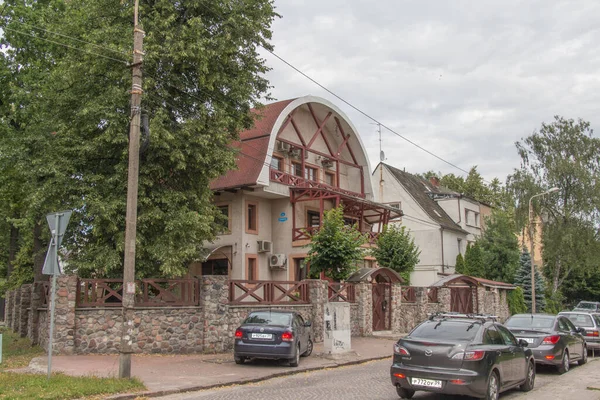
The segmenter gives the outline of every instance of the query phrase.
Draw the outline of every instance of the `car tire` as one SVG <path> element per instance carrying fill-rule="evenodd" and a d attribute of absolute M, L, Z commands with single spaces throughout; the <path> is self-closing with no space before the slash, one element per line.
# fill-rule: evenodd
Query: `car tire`
<path fill-rule="evenodd" d="M 495 371 L 492 371 L 489 376 L 486 388 L 486 392 L 485 399 L 488 400 L 498 400 L 499 397 L 500 387 L 498 375 Z"/>
<path fill-rule="evenodd" d="M 534 361 L 533 360 L 528 363 L 528 365 L 527 374 L 525 382 L 520 386 L 520 390 L 526 392 L 531 391 L 534 387 L 535 381 L 536 369 Z"/>
<path fill-rule="evenodd" d="M 396 388 L 397 393 L 400 398 L 405 399 L 412 399 L 413 395 L 414 397 L 415 391 L 413 390 L 404 388 L 399 385 L 397 385 Z"/>
<path fill-rule="evenodd" d="M 289 366 L 292 367 L 298 367 L 299 363 L 300 355 L 300 351 L 299 344 L 296 348 L 295 356 L 293 358 L 289 359 Z"/>
<path fill-rule="evenodd" d="M 301 356 L 304 357 L 310 356 L 313 350 L 313 343 L 311 339 L 309 339 L 307 343 L 307 348 Z"/>
<path fill-rule="evenodd" d="M 234 360 L 236 364 L 240 365 L 245 363 L 246 359 L 246 357 L 235 356 L 234 354 Z"/>
<path fill-rule="evenodd" d="M 559 374 L 563 374 L 569 371 L 570 365 L 569 353 L 565 350 L 563 354 L 563 356 L 561 360 L 561 363 L 557 368 Z"/>
<path fill-rule="evenodd" d="M 579 366 L 586 364 L 588 361 L 588 353 L 587 346 L 584 345 L 583 347 L 582 358 L 578 361 L 578 365 L 581 365 Z"/>

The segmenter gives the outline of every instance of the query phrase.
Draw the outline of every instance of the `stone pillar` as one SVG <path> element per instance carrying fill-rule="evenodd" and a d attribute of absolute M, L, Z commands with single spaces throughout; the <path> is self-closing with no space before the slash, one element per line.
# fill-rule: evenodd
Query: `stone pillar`
<path fill-rule="evenodd" d="M 77 276 L 71 275 L 57 277 L 57 286 L 55 310 L 55 320 L 53 346 L 53 353 L 67 355 L 74 353 L 75 345 L 75 318 L 76 298 Z M 50 314 L 48 314 L 47 323 L 50 324 Z M 51 298 L 52 289 L 51 287 L 49 302 Z M 50 303 L 48 308 L 50 311 Z"/>
<path fill-rule="evenodd" d="M 451 310 L 451 289 L 446 287 L 439 287 L 438 290 L 438 294 L 439 310 L 442 312 L 450 312 Z"/>
<path fill-rule="evenodd" d="M 311 313 L 311 320 L 313 333 L 315 342 L 322 342 L 324 339 L 324 313 L 325 305 L 328 301 L 328 282 L 317 279 L 307 280 L 309 285 L 309 300 L 312 306 Z"/>
<path fill-rule="evenodd" d="M 5 323 L 6 327 L 11 328 L 12 328 L 13 305 L 13 291 L 11 290 L 6 292 L 5 297 Z"/>
<path fill-rule="evenodd" d="M 20 329 L 20 303 L 21 293 L 20 288 L 18 288 L 14 290 L 13 299 L 13 306 L 12 323 L 11 328 L 13 332 L 18 333 Z"/>
<path fill-rule="evenodd" d="M 19 325 L 17 333 L 22 337 L 27 337 L 28 328 L 29 310 L 31 303 L 31 296 L 32 284 L 26 284 L 21 286 L 20 291 L 19 316 Z"/>
<path fill-rule="evenodd" d="M 488 314 L 493 314 L 493 310 L 486 309 L 485 303 L 486 292 L 486 288 L 482 286 L 475 287 L 477 295 L 473 299 L 474 304 L 473 305 L 473 310 L 475 313 Z"/>
<path fill-rule="evenodd" d="M 393 333 L 402 333 L 401 325 L 403 311 L 402 306 L 402 287 L 401 283 L 391 283 L 391 329 Z"/>
<path fill-rule="evenodd" d="M 34 283 L 32 286 L 31 295 L 31 305 L 29 315 L 28 327 L 28 331 L 27 335 L 31 342 L 36 345 L 39 344 L 39 313 L 38 309 L 41 307 L 43 296 L 43 286 L 39 284 Z"/>
<path fill-rule="evenodd" d="M 355 290 L 358 307 L 359 331 L 361 336 L 368 336 L 372 335 L 373 329 L 373 320 L 372 285 L 369 283 L 363 282 L 356 284 Z"/>
<path fill-rule="evenodd" d="M 202 350 L 206 352 L 214 353 L 227 351 L 233 348 L 233 330 L 235 326 L 229 324 L 229 288 L 227 284 L 228 276 L 202 276 L 200 283 L 200 305 L 202 308 L 202 315 L 204 327 L 201 338 Z"/>

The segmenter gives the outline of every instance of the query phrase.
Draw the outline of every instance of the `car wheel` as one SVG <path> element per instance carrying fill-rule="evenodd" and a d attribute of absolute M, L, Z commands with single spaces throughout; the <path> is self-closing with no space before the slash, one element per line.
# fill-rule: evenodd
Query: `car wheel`
<path fill-rule="evenodd" d="M 588 360 L 588 353 L 587 346 L 584 345 L 583 347 L 582 358 L 578 361 L 578 365 L 581 365 L 579 366 L 586 364 Z"/>
<path fill-rule="evenodd" d="M 498 376 L 496 372 L 494 371 L 493 370 L 488 379 L 486 394 L 485 400 L 498 400 L 499 396 L 499 392 L 500 388 Z"/>
<path fill-rule="evenodd" d="M 304 357 L 310 356 L 313 350 L 313 343 L 311 339 L 309 339 L 307 343 L 307 348 L 305 352 L 301 355 Z"/>
<path fill-rule="evenodd" d="M 520 390 L 524 391 L 525 392 L 531 391 L 534 387 L 536 371 L 535 367 L 535 363 L 531 360 L 528 365 L 527 374 L 527 376 L 525 382 L 520 386 Z"/>
<path fill-rule="evenodd" d="M 234 360 L 236 364 L 240 365 L 245 363 L 246 359 L 246 357 L 235 356 L 234 354 Z"/>
<path fill-rule="evenodd" d="M 292 367 L 297 367 L 299 364 L 300 355 L 300 351 L 299 344 L 296 348 L 296 350 L 294 358 L 290 359 L 289 362 L 289 366 Z"/>
<path fill-rule="evenodd" d="M 562 360 L 561 365 L 557 367 L 559 374 L 563 374 L 569 371 L 570 363 L 570 361 L 568 351 L 565 350 L 563 356 Z"/>
<path fill-rule="evenodd" d="M 414 390 L 404 388 L 399 385 L 397 385 L 396 388 L 398 396 L 403 399 L 410 399 L 414 396 L 415 392 Z"/>

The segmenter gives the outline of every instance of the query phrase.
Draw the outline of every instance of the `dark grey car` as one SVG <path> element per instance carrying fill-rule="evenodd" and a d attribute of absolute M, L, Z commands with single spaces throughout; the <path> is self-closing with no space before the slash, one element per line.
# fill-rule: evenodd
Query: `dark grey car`
<path fill-rule="evenodd" d="M 243 364 L 246 360 L 254 358 L 271 359 L 283 359 L 289 361 L 289 365 L 293 367 L 298 366 L 301 355 L 306 356 L 311 355 L 313 348 L 313 336 L 310 322 L 305 322 L 300 314 L 294 311 L 282 310 L 267 310 L 263 311 L 255 311 L 250 313 L 239 328 L 235 330 L 234 359 L 237 364 Z"/>
<path fill-rule="evenodd" d="M 587 345 L 588 350 L 600 350 L 600 314 L 597 314 L 585 312 L 577 312 L 573 311 L 571 312 L 561 312 L 558 314 L 566 317 L 577 327 L 583 329 L 582 334 L 584 335 L 584 339 Z"/>
<path fill-rule="evenodd" d="M 581 329 L 577 328 L 569 319 L 561 315 L 537 314 L 517 314 L 510 317 L 504 324 L 518 338 L 528 342 L 528 346 L 533 352 L 536 363 L 556 366 L 560 374 L 567 372 L 572 362 L 577 360 L 580 365 L 587 363 L 587 349 Z"/>
<path fill-rule="evenodd" d="M 600 302 L 582 301 L 577 304 L 573 310 L 574 311 L 582 311 L 592 313 L 599 313 L 600 311 Z"/>
<path fill-rule="evenodd" d="M 391 367 L 391 380 L 401 398 L 412 398 L 416 390 L 448 394 L 467 395 L 492 400 L 496 400 L 501 392 L 516 387 L 526 391 L 533 389 L 535 378 L 535 362 L 531 351 L 524 340 L 520 342 L 503 326 L 490 317 L 471 315 L 445 314 L 433 315 L 394 345 L 393 363 Z"/>

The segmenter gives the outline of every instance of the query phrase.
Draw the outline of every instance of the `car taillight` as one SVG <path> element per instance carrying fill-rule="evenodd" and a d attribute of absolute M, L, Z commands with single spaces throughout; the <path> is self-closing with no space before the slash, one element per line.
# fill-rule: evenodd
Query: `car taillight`
<path fill-rule="evenodd" d="M 542 344 L 555 344 L 559 341 L 560 337 L 559 335 L 551 335 L 553 336 L 548 336 L 543 339 Z"/>
<path fill-rule="evenodd" d="M 464 352 L 460 352 L 451 357 L 451 358 L 455 360 L 459 360 L 461 359 L 465 361 L 477 361 L 483 359 L 485 355 L 485 351 L 468 351 Z"/>
<path fill-rule="evenodd" d="M 410 354 L 407 349 L 403 347 L 398 345 L 399 344 L 394 344 L 394 353 L 398 355 L 405 356 L 410 356 Z"/>
<path fill-rule="evenodd" d="M 243 333 L 241 329 L 237 329 L 235 332 L 235 338 L 237 339 L 241 339 L 243 337 Z"/>
<path fill-rule="evenodd" d="M 585 336 L 594 337 L 599 337 L 599 332 L 597 331 L 586 331 Z"/>
<path fill-rule="evenodd" d="M 286 341 L 288 342 L 293 341 L 293 333 L 288 331 L 286 331 L 282 333 L 281 338 L 282 341 Z"/>

